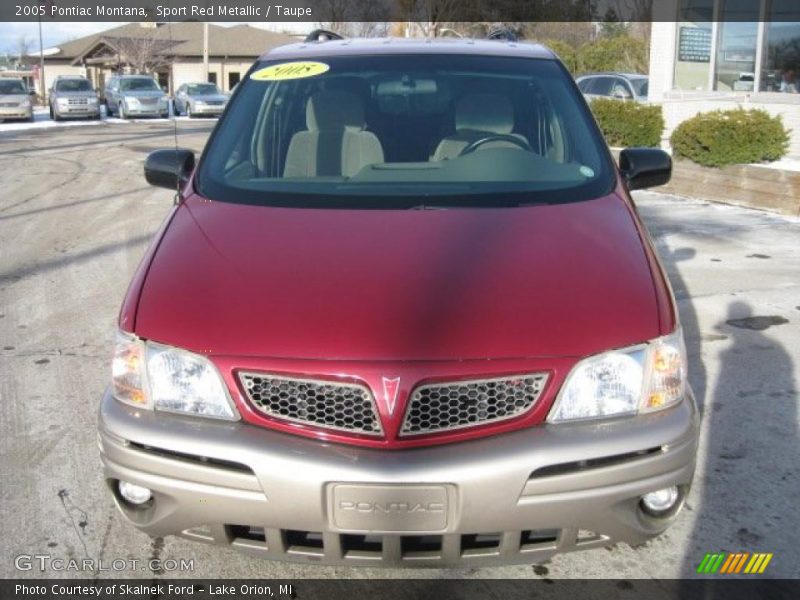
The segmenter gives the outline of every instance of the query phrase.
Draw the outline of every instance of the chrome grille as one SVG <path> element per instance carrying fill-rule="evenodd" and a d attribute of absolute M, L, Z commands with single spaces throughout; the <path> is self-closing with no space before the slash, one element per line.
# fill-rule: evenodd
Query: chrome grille
<path fill-rule="evenodd" d="M 86 98 L 68 98 L 68 104 L 71 105 L 87 105 L 88 103 L 88 99 Z"/>
<path fill-rule="evenodd" d="M 284 420 L 354 433 L 375 434 L 382 434 L 382 428 L 374 404 L 373 396 L 367 387 L 361 384 L 293 378 L 269 374 L 241 372 L 239 377 L 248 398 L 258 411 L 268 416 Z"/>
<path fill-rule="evenodd" d="M 547 380 L 547 374 L 539 373 L 525 375 L 478 380 L 430 384 L 417 387 L 411 394 L 400 433 L 405 436 L 419 435 L 468 427 L 505 420 L 520 415 L 532 408 L 539 398 Z"/>
<path fill-rule="evenodd" d="M 141 97 L 143 98 L 139 98 L 139 102 L 144 105 L 153 105 L 157 103 L 159 98 L 155 97 Z"/>

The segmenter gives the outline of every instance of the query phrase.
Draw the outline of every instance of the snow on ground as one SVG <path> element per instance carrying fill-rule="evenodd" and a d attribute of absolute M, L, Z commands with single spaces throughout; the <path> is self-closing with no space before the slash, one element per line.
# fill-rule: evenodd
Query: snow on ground
<path fill-rule="evenodd" d="M 83 119 L 70 119 L 57 122 L 50 119 L 48 107 L 36 107 L 34 110 L 34 122 L 22 121 L 0 121 L 0 136 L 5 133 L 32 130 L 46 129 L 55 127 L 94 126 L 109 124 L 145 122 L 164 122 L 174 119 L 181 121 L 188 120 L 186 116 L 177 116 L 172 115 L 168 118 L 125 119 L 121 119 L 117 117 L 107 117 L 105 111 L 105 107 L 101 107 L 101 120 Z"/>

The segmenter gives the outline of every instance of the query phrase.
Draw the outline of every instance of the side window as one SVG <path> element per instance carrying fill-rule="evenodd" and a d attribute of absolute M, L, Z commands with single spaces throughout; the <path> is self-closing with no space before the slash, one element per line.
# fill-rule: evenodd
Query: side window
<path fill-rule="evenodd" d="M 629 85 L 624 79 L 620 78 L 614 78 L 613 86 L 611 91 L 611 95 L 618 98 L 623 98 L 628 99 L 632 97 Z"/>
<path fill-rule="evenodd" d="M 610 77 L 598 77 L 594 79 L 588 93 L 603 96 L 610 96 L 614 82 L 614 78 Z"/>
<path fill-rule="evenodd" d="M 593 82 L 595 78 L 586 78 L 578 82 L 578 87 L 582 93 L 587 93 Z"/>

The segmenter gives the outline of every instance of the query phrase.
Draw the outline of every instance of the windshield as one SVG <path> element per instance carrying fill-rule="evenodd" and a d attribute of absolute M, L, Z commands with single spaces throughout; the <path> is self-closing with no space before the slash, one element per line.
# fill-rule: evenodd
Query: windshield
<path fill-rule="evenodd" d="M 26 94 L 27 92 L 22 82 L 18 80 L 6 80 L 0 79 L 0 94 Z"/>
<path fill-rule="evenodd" d="M 648 85 L 649 79 L 645 77 L 640 78 L 633 78 L 629 80 L 632 85 L 636 95 L 644 97 L 648 95 Z"/>
<path fill-rule="evenodd" d="M 188 95 L 208 95 L 221 94 L 217 86 L 213 84 L 194 84 L 188 86 Z"/>
<path fill-rule="evenodd" d="M 89 81 L 80 79 L 69 79 L 58 81 L 56 89 L 61 92 L 92 92 L 92 87 Z"/>
<path fill-rule="evenodd" d="M 161 91 L 157 84 L 153 79 L 145 78 L 141 78 L 139 79 L 125 79 L 121 80 L 120 85 L 121 90 L 126 91 Z"/>
<path fill-rule="evenodd" d="M 423 205 L 482 203 L 561 202 L 593 198 L 607 193 L 615 181 L 609 155 L 585 104 L 566 71 L 556 61 L 521 58 L 447 55 L 344 56 L 314 61 L 257 63 L 208 145 L 196 178 L 199 191 L 211 199 L 235 202 L 273 204 L 343 203 L 377 208 L 404 203 Z M 303 77 L 270 79 L 270 65 L 286 72 L 312 73 Z"/>

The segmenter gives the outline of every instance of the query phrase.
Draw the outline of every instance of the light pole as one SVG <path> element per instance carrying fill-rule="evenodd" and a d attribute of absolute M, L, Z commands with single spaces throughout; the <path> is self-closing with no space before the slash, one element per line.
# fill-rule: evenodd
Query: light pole
<path fill-rule="evenodd" d="M 45 96 L 46 96 L 45 87 L 44 59 L 43 48 L 42 25 L 41 13 L 38 17 L 39 48 L 40 52 L 39 60 L 39 85 L 42 104 L 46 103 Z"/>
<path fill-rule="evenodd" d="M 208 37 L 209 31 L 208 26 L 208 22 L 203 22 L 203 61 L 204 81 L 208 82 L 209 72 L 209 58 Z"/>

